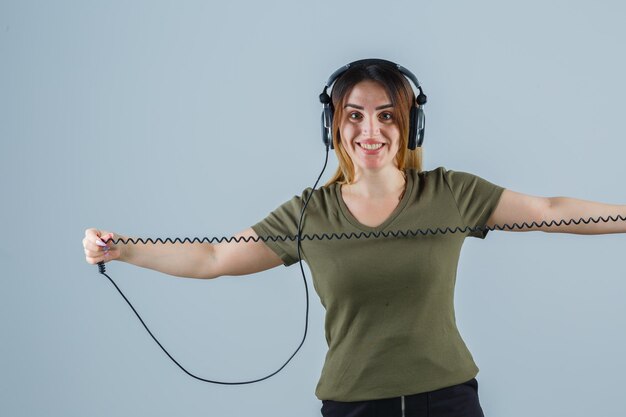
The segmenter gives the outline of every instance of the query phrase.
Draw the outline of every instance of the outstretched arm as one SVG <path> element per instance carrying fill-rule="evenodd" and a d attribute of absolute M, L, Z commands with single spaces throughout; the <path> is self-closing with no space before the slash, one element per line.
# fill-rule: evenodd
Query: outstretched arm
<path fill-rule="evenodd" d="M 117 259 L 134 265 L 159 271 L 174 276 L 192 278 L 215 278 L 227 275 L 243 275 L 263 271 L 283 264 L 281 258 L 277 255 L 262 241 L 238 241 L 234 240 L 213 244 L 195 242 L 154 244 L 150 242 L 144 244 L 140 241 L 134 243 L 127 237 L 111 233 L 113 237 L 109 238 L 108 233 L 103 234 L 96 229 L 92 228 L 86 230 L 83 241 L 87 262 L 93 264 L 102 261 Z M 97 244 L 101 236 L 105 234 L 115 256 L 106 257 L 102 246 Z M 238 238 L 255 238 L 259 237 L 251 227 L 235 235 Z M 123 243 L 114 244 L 110 241 L 120 239 Z"/>
<path fill-rule="evenodd" d="M 565 197 L 537 197 L 514 192 L 507 189 L 503 192 L 498 205 L 487 222 L 488 227 L 518 224 L 518 225 L 535 223 L 540 225 L 544 220 L 547 224 L 553 221 L 558 222 L 562 220 L 568 222 L 572 219 L 580 223 L 570 222 L 569 226 L 564 223 L 550 226 L 545 225 L 510 229 L 506 226 L 501 230 L 508 231 L 541 231 L 555 233 L 592 234 L 626 233 L 626 222 L 617 217 L 626 218 L 626 205 L 613 205 Z M 587 220 L 591 218 L 598 220 L 600 216 L 604 218 L 609 222 Z M 616 221 L 608 218 L 613 217 Z"/>

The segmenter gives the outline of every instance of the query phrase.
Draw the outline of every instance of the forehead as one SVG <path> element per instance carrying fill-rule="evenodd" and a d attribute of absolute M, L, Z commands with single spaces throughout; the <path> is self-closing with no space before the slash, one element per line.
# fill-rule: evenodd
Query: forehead
<path fill-rule="evenodd" d="M 391 102 L 390 98 L 385 88 L 379 83 L 371 80 L 368 80 L 357 83 L 347 95 L 346 95 L 344 103 L 348 103 L 364 105 L 371 104 L 371 105 L 392 103 Z"/>

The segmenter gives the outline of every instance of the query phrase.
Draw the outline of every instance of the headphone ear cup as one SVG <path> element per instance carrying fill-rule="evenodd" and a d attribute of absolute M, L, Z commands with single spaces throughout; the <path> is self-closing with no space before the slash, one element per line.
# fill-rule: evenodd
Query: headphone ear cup
<path fill-rule="evenodd" d="M 332 111 L 329 107 L 325 105 L 323 110 L 321 114 L 321 119 L 322 139 L 325 146 L 334 149 L 332 138 L 332 125 L 333 115 Z"/>
<path fill-rule="evenodd" d="M 325 126 L 325 120 L 324 109 L 321 113 L 321 125 L 320 123 L 321 129 L 321 134 L 323 143 L 326 148 L 328 145 L 328 137 L 327 130 Z"/>
<path fill-rule="evenodd" d="M 330 149 L 334 149 L 333 136 L 332 132 L 333 126 L 334 116 L 334 112 L 331 107 L 329 110 L 329 130 L 328 128 L 329 135 Z"/>
<path fill-rule="evenodd" d="M 409 131 L 408 138 L 408 148 L 412 150 L 416 148 L 418 137 L 417 138 L 418 130 L 418 119 L 419 115 L 418 110 L 422 110 L 414 105 L 412 105 L 410 113 Z"/>
<path fill-rule="evenodd" d="M 335 117 L 333 113 L 333 109 L 329 107 L 328 112 L 328 142 L 330 145 L 330 149 L 335 149 L 335 145 L 333 142 L 333 118 Z"/>
<path fill-rule="evenodd" d="M 421 147 L 424 139 L 425 125 L 425 114 L 422 108 L 422 106 L 421 105 L 418 109 L 417 114 L 417 124 L 416 128 L 417 132 L 417 139 L 416 139 L 418 148 L 419 147 Z"/>

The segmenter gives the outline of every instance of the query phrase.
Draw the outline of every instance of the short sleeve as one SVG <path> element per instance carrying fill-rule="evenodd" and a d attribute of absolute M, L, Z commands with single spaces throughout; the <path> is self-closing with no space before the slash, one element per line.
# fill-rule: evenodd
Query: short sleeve
<path fill-rule="evenodd" d="M 501 196 L 505 188 L 494 184 L 480 177 L 469 173 L 443 169 L 444 177 L 452 193 L 461 217 L 466 226 L 473 227 L 479 226 L 484 227 L 487 221 L 497 206 Z M 475 237 L 483 239 L 487 236 L 488 230 L 477 230 L 469 233 L 469 236 Z"/>
<path fill-rule="evenodd" d="M 290 266 L 298 261 L 297 242 L 295 238 L 302 208 L 302 203 L 303 199 L 299 196 L 295 196 L 287 201 L 274 210 L 264 219 L 252 226 L 252 229 L 261 237 L 273 237 L 264 242 L 267 246 L 281 258 L 285 266 Z M 310 193 L 310 188 L 304 191 Z M 309 202 L 309 207 L 312 202 Z"/>

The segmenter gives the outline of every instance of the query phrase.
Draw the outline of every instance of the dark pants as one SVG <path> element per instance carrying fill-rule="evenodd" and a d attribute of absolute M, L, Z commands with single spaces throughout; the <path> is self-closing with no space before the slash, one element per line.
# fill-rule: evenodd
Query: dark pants
<path fill-rule="evenodd" d="M 478 396 L 478 381 L 473 378 L 464 383 L 428 392 L 404 396 L 404 414 L 402 410 L 402 397 L 398 397 L 375 400 L 350 402 L 341 402 L 324 399 L 321 411 L 323 417 L 484 417 Z"/>

